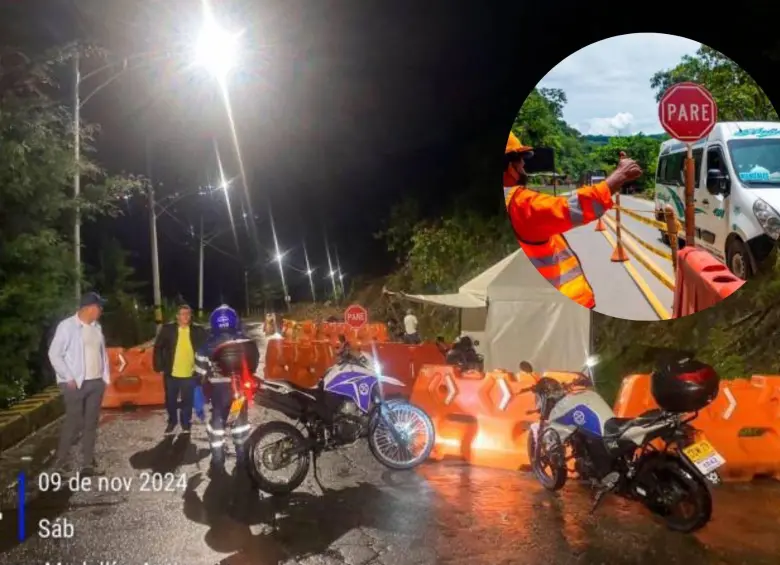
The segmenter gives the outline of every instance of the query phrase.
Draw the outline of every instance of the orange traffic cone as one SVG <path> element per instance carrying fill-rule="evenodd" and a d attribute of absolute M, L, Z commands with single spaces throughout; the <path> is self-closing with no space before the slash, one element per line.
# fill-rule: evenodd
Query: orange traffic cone
<path fill-rule="evenodd" d="M 601 232 L 605 231 L 605 226 L 601 217 L 599 217 L 594 231 Z"/>
<path fill-rule="evenodd" d="M 618 238 L 617 244 L 611 256 L 611 262 L 624 262 L 630 260 L 623 246 L 622 242 Z"/>

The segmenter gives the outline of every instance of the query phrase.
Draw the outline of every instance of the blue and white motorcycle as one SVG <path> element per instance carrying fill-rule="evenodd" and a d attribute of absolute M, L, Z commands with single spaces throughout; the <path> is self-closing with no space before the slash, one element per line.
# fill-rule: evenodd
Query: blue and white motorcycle
<path fill-rule="evenodd" d="M 255 398 L 258 405 L 280 412 L 294 423 L 276 420 L 259 425 L 248 439 L 247 462 L 250 477 L 255 487 L 272 495 L 289 494 L 304 482 L 311 464 L 318 484 L 317 459 L 320 454 L 350 445 L 363 438 L 367 438 L 371 452 L 380 463 L 393 470 L 406 470 L 416 467 L 428 458 L 435 443 L 435 430 L 430 418 L 421 408 L 399 399 L 384 400 L 381 383 L 405 386 L 400 380 L 381 374 L 381 367 L 372 357 L 362 352 L 354 352 L 343 342 L 335 362 L 315 388 L 303 388 L 287 381 L 261 379 L 261 385 Z"/>
<path fill-rule="evenodd" d="M 718 393 L 719 377 L 713 368 L 686 355 L 676 355 L 663 360 L 651 375 L 651 391 L 659 409 L 650 410 L 634 418 L 618 418 L 606 402 L 591 388 L 593 382 L 582 373 L 573 383 L 565 384 L 544 376 L 525 391 L 534 393 L 540 421 L 531 425 L 528 436 L 528 451 L 533 473 L 545 489 L 555 491 L 563 487 L 570 473 L 569 461 L 573 462 L 573 470 L 579 479 L 592 485 L 595 491 L 594 511 L 604 495 L 613 493 L 628 499 L 638 501 L 663 520 L 670 529 L 688 533 L 703 527 L 710 520 L 712 511 L 711 487 L 721 482 L 717 469 L 725 463 L 724 459 L 692 424 L 698 411 L 713 401 Z"/>

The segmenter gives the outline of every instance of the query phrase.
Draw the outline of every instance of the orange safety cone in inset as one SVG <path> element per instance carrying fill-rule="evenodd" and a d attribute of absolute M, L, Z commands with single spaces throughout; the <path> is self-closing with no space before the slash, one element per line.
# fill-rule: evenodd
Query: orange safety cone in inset
<path fill-rule="evenodd" d="M 601 217 L 599 217 L 594 231 L 601 232 L 605 231 L 605 226 Z"/>
<path fill-rule="evenodd" d="M 620 240 L 618 240 L 617 245 L 614 250 L 611 256 L 611 262 L 624 262 L 630 260 Z"/>

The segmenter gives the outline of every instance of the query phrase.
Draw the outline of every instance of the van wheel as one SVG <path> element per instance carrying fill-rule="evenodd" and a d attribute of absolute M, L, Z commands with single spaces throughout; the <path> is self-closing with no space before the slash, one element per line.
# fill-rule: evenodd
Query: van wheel
<path fill-rule="evenodd" d="M 746 245 L 741 239 L 734 237 L 729 243 L 726 250 L 727 268 L 736 276 L 744 280 L 751 278 L 753 274 L 750 260 L 750 256 Z"/>

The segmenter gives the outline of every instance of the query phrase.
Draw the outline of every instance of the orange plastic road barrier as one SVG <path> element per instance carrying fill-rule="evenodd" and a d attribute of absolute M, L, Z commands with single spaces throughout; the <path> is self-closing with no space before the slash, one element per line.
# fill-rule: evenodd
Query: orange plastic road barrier
<path fill-rule="evenodd" d="M 284 379 L 303 387 L 314 387 L 333 363 L 336 347 L 328 341 L 294 342 L 277 339 L 268 341 L 265 362 L 265 379 Z M 366 343 L 358 347 L 378 359 L 382 374 L 393 377 L 403 382 L 407 386 L 384 385 L 383 391 L 387 397 L 399 397 L 408 398 L 411 394 L 415 375 L 422 366 L 429 363 L 443 363 L 444 357 L 433 344 L 410 345 L 395 343 Z"/>
<path fill-rule="evenodd" d="M 732 274 L 724 265 L 708 252 L 702 249 L 690 247 L 686 247 L 678 252 L 678 261 L 674 299 L 673 317 L 677 318 L 701 311 L 717 303 L 737 291 L 745 282 Z"/>
<path fill-rule="evenodd" d="M 106 389 L 102 404 L 102 408 L 116 408 L 130 406 L 159 406 L 164 405 L 164 385 L 162 377 L 153 371 L 152 356 L 152 348 L 136 347 L 131 349 L 115 348 L 108 348 L 109 361 L 111 373 L 110 378 L 110 383 Z"/>
<path fill-rule="evenodd" d="M 780 376 L 754 376 L 749 379 L 741 379 L 721 382 L 720 391 L 714 402 L 699 413 L 693 424 L 712 444 L 726 460 L 726 465 L 720 470 L 724 479 L 734 481 L 748 481 L 760 476 L 765 476 L 780 479 Z M 650 392 L 650 375 L 632 375 L 624 380 L 615 407 L 617 417 L 634 417 L 648 409 L 657 408 Z"/>
<path fill-rule="evenodd" d="M 462 459 L 472 464 L 511 470 L 516 470 L 529 464 L 527 449 L 527 434 L 531 423 L 538 420 L 533 393 L 518 393 L 535 382 L 534 376 L 526 373 L 513 374 L 502 371 L 496 371 L 485 374 L 478 372 L 461 372 L 456 367 L 426 365 L 421 370 L 415 382 L 410 401 L 425 410 L 433 420 L 436 431 L 436 442 L 431 458 L 437 460 L 448 458 Z M 545 373 L 552 378 L 562 375 L 565 380 L 571 380 L 572 374 Z"/>

